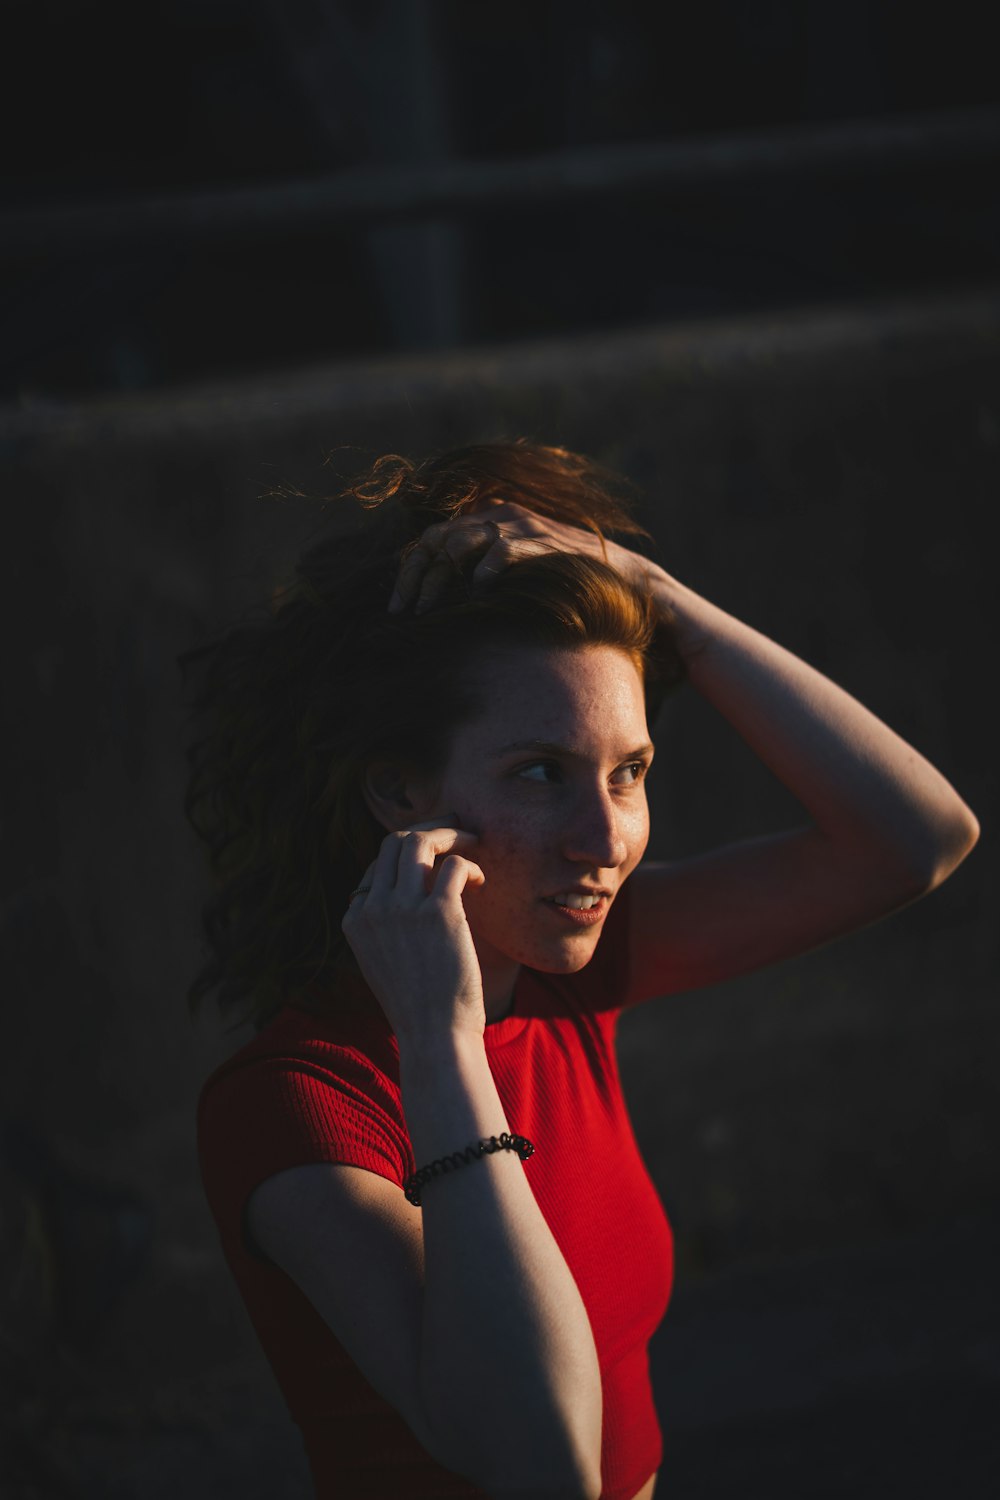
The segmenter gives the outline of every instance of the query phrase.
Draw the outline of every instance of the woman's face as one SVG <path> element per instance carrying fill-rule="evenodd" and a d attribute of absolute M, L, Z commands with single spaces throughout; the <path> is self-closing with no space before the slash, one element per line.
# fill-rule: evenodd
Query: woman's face
<path fill-rule="evenodd" d="M 488 994 L 513 983 L 519 963 L 547 972 L 576 972 L 592 958 L 611 902 L 646 850 L 649 827 L 644 779 L 653 754 L 646 722 L 643 687 L 635 665 L 625 652 L 605 645 L 574 648 L 515 647 L 492 651 L 476 675 L 486 710 L 455 733 L 447 762 L 426 815 L 452 813 L 458 826 L 478 836 L 478 847 L 468 853 L 484 870 L 485 886 L 466 888 L 464 902 Z M 591 890 L 601 897 L 588 911 L 571 908 Z"/>

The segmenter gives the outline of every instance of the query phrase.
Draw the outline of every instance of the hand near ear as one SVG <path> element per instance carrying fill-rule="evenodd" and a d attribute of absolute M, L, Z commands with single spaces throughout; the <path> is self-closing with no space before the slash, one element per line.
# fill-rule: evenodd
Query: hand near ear
<path fill-rule="evenodd" d="M 459 851 L 472 851 L 478 842 L 474 834 L 432 820 L 388 833 L 375 860 L 365 873 L 343 919 L 342 928 L 366 980 L 400 1041 L 423 1046 L 463 1033 L 483 1036 L 486 1023 L 481 970 L 461 897 L 467 885 L 481 885 L 486 881 L 480 866 Z"/>

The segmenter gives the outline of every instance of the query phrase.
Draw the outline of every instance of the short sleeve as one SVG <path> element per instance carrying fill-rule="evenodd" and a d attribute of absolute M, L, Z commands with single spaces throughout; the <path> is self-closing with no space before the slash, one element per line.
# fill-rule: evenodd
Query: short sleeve
<path fill-rule="evenodd" d="M 414 1166 L 397 1090 L 370 1060 L 352 1049 L 323 1045 L 318 1057 L 254 1055 L 233 1058 L 206 1082 L 199 1101 L 197 1126 L 199 1159 L 207 1198 L 224 1242 L 250 1249 L 243 1235 L 243 1211 L 255 1187 L 280 1171 L 308 1163 L 339 1162 L 366 1168 L 401 1186 Z"/>

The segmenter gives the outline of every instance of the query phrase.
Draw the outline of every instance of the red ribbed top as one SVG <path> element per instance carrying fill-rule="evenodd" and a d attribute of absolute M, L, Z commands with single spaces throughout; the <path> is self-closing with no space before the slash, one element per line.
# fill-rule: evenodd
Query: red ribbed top
<path fill-rule="evenodd" d="M 198 1143 L 203 1179 L 225 1256 L 304 1442 L 320 1500 L 474 1497 L 483 1493 L 429 1458 L 396 1411 L 370 1386 L 291 1277 L 247 1248 L 241 1231 L 244 1205 L 255 1186 L 278 1171 L 309 1162 L 344 1162 L 372 1170 L 400 1185 L 416 1167 L 402 1110 L 397 1041 L 375 1001 L 331 1017 L 288 1006 L 207 1080 L 198 1105 Z M 487 1056 L 512 1131 L 527 1136 L 537 1149 L 522 1168 L 580 1290 L 589 1315 L 603 1378 L 602 1500 L 630 1500 L 661 1462 L 661 1436 L 649 1381 L 647 1343 L 665 1313 L 672 1283 L 673 1247 L 668 1221 L 639 1154 L 621 1088 L 613 1041 L 625 986 L 627 885 L 612 907 L 594 958 L 584 970 L 566 977 L 521 969 L 509 1018 L 485 1028 Z M 364 1296 L 364 1267 L 358 1266 L 357 1291 Z"/>

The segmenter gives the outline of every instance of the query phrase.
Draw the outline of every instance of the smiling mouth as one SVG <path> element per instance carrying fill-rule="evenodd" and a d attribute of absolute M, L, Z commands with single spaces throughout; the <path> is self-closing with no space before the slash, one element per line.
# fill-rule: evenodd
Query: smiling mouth
<path fill-rule="evenodd" d="M 556 914 L 578 926 L 591 926 L 602 921 L 608 909 L 609 900 L 606 895 L 584 897 L 576 893 L 559 893 L 559 897 L 545 898 L 544 903 L 550 907 Z"/>

